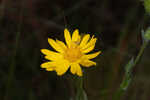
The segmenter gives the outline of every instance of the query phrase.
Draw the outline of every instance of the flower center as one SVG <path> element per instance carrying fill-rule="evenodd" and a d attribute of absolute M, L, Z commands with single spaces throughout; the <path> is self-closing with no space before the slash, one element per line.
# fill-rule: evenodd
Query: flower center
<path fill-rule="evenodd" d="M 71 62 L 74 62 L 81 58 L 82 54 L 79 48 L 77 47 L 69 47 L 71 48 L 67 48 L 65 54 L 64 53 L 64 58 Z"/>

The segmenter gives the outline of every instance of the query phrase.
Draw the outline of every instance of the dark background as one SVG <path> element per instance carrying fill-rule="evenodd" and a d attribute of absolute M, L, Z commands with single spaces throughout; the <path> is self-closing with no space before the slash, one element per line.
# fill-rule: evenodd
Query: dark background
<path fill-rule="evenodd" d="M 41 48 L 46 48 L 50 49 L 50 46 L 48 45 L 47 38 L 50 37 L 54 39 L 58 39 L 64 41 L 63 33 L 64 27 L 68 28 L 71 32 L 76 28 L 80 30 L 80 33 L 88 33 L 92 35 L 94 34 L 98 39 L 95 51 L 101 50 L 102 54 L 98 56 L 95 60 L 98 66 L 85 69 L 83 78 L 84 80 L 84 88 L 89 100 L 112 100 L 112 96 L 116 91 L 119 87 L 120 83 L 124 76 L 124 68 L 126 64 L 131 58 L 136 56 L 138 53 L 142 43 L 141 34 L 141 30 L 147 28 L 149 25 L 149 19 L 145 12 L 142 1 L 138 0 L 1 0 L 0 3 L 0 100 L 70 100 L 70 98 L 75 96 L 74 82 L 69 80 L 68 74 L 71 72 L 68 72 L 62 77 L 57 76 L 55 72 L 47 72 L 43 69 L 40 68 L 40 64 L 45 61 L 40 51 Z M 147 47 L 140 61 L 136 67 L 134 67 L 132 74 L 132 81 L 126 92 L 123 95 L 121 100 L 150 100 L 150 64 L 149 60 L 150 58 L 149 47 Z"/>

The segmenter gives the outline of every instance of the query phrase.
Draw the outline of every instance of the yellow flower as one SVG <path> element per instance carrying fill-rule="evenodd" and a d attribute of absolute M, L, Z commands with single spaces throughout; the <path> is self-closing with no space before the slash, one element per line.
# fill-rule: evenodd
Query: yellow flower
<path fill-rule="evenodd" d="M 48 38 L 48 42 L 56 51 L 56 52 L 46 49 L 41 49 L 41 52 L 45 55 L 45 59 L 49 60 L 49 61 L 42 64 L 41 63 L 41 67 L 46 69 L 48 71 L 56 71 L 57 73 L 57 75 L 62 75 L 70 68 L 71 73 L 73 74 L 77 74 L 78 76 L 82 76 L 82 71 L 80 65 L 84 66 L 85 67 L 89 67 L 97 64 L 89 59 L 91 59 L 95 58 L 97 56 L 102 52 L 100 51 L 99 51 L 95 53 L 91 54 L 86 54 L 88 53 L 94 49 L 95 45 L 97 39 L 92 36 L 91 39 L 89 34 L 84 35 L 82 39 L 81 38 L 80 34 L 79 36 L 79 31 L 77 28 L 73 33 L 71 38 L 71 36 L 69 31 L 67 30 L 69 29 L 65 29 L 64 31 L 64 35 L 66 43 L 65 45 L 62 41 L 56 40 L 56 41 L 50 38 Z"/>

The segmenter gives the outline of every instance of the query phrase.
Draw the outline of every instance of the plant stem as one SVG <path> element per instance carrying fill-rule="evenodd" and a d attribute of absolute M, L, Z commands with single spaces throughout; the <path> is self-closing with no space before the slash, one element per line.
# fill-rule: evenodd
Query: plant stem
<path fill-rule="evenodd" d="M 76 98 L 75 100 L 84 100 L 84 96 L 83 83 L 83 79 L 84 78 L 80 77 L 76 79 L 76 87 L 77 91 Z"/>
<path fill-rule="evenodd" d="M 134 60 L 133 65 L 131 60 L 129 65 L 128 63 L 126 67 L 130 67 L 130 69 L 128 70 L 126 70 L 125 76 L 121 84 L 119 89 L 115 95 L 113 99 L 114 100 L 120 100 L 121 97 L 124 93 L 129 85 L 131 80 L 131 76 L 132 70 L 139 61 L 144 51 L 144 50 L 148 44 L 148 41 L 144 41 L 143 45 L 142 45 L 138 54 L 135 60 Z"/>
<path fill-rule="evenodd" d="M 148 44 L 148 42 L 144 42 L 136 58 L 134 62 L 133 68 L 136 64 L 137 64 L 140 59 L 140 58 L 142 55 L 144 51 L 144 50 Z"/>

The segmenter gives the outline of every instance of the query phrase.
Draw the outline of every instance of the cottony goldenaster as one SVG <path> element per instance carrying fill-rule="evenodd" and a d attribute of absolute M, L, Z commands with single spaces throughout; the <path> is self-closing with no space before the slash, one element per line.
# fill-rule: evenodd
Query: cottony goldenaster
<path fill-rule="evenodd" d="M 90 54 L 88 53 L 90 52 L 94 49 L 97 38 L 93 37 L 95 36 L 93 35 L 90 40 L 90 36 L 89 34 L 85 34 L 82 39 L 81 36 L 79 34 L 79 30 L 77 29 L 75 29 L 72 35 L 72 37 L 68 29 L 64 29 L 64 35 L 66 43 L 66 44 L 61 41 L 57 40 L 56 41 L 50 38 L 48 38 L 48 42 L 56 51 L 57 52 L 46 49 L 41 49 L 41 52 L 45 55 L 45 59 L 49 60 L 48 61 L 41 64 L 41 68 L 45 68 L 48 71 L 56 71 L 58 76 L 62 75 L 70 68 L 71 73 L 74 74 L 78 74 L 76 75 L 81 76 L 83 75 L 82 72 L 80 65 L 81 65 L 84 67 L 89 67 L 97 64 L 89 59 L 91 59 L 95 58 L 97 56 L 102 52 L 100 51 Z"/>

